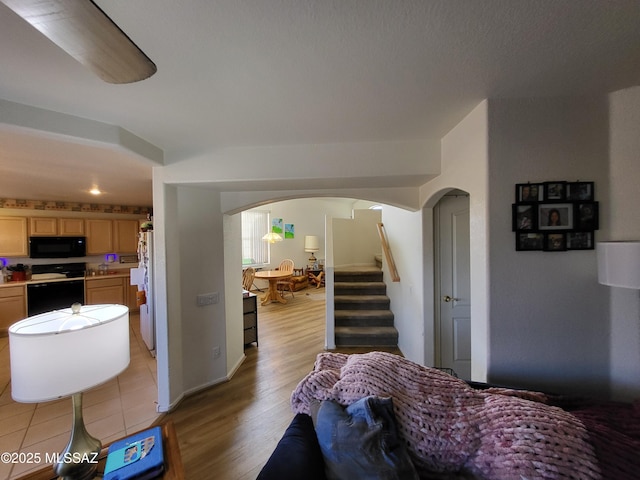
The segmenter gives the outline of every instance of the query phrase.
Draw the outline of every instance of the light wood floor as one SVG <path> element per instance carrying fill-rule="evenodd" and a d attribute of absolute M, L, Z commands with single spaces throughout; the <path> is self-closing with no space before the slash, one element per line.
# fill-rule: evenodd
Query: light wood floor
<path fill-rule="evenodd" d="M 295 293 L 294 299 L 287 293 L 287 305 L 274 304 L 259 306 L 258 315 L 259 348 L 253 345 L 245 349 L 246 359 L 230 381 L 211 388 L 183 400 L 175 410 L 163 416 L 160 421 L 171 419 L 175 424 L 187 479 L 214 478 L 220 480 L 254 480 L 276 445 L 293 416 L 289 404 L 290 395 L 300 380 L 311 371 L 317 354 L 323 351 L 325 314 L 324 289 L 309 288 Z M 373 349 L 360 348 L 338 350 L 347 353 L 362 353 Z M 389 349 L 395 353 L 401 353 L 396 349 Z"/>

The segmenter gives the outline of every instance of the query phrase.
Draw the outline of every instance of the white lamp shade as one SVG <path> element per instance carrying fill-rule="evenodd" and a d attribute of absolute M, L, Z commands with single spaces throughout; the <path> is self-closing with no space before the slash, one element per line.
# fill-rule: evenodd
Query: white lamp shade
<path fill-rule="evenodd" d="M 319 238 L 316 236 L 305 236 L 305 241 L 304 248 L 305 252 L 315 252 L 319 251 Z"/>
<path fill-rule="evenodd" d="M 262 237 L 262 240 L 266 241 L 272 244 L 283 240 L 282 236 L 277 233 L 273 232 L 269 232 Z"/>
<path fill-rule="evenodd" d="M 48 401 L 81 392 L 103 383 L 120 374 L 129 365 L 129 308 L 123 305 L 92 305 L 82 306 L 79 313 L 74 314 L 71 309 L 56 310 L 27 318 L 12 325 L 9 330 L 12 396 L 15 401 L 28 403 Z"/>
<path fill-rule="evenodd" d="M 599 283 L 610 286 L 636 289 L 640 289 L 640 242 L 601 242 L 596 245 L 598 269 L 598 279 Z"/>

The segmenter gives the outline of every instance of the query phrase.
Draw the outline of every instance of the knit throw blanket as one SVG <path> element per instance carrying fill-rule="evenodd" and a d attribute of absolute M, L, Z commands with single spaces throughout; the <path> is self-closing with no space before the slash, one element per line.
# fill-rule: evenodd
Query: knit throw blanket
<path fill-rule="evenodd" d="M 392 397 L 400 436 L 406 441 L 409 453 L 421 478 L 475 478 L 503 480 L 568 479 L 584 480 L 601 478 L 598 462 L 583 423 L 574 416 L 560 408 L 548 405 L 544 394 L 503 389 L 475 390 L 460 380 L 436 369 L 421 366 L 397 355 L 379 352 L 356 355 L 324 353 L 318 355 L 314 368 L 298 385 L 292 394 L 291 402 L 294 413 L 309 413 L 310 400 L 332 400 L 346 406 L 365 396 Z"/>

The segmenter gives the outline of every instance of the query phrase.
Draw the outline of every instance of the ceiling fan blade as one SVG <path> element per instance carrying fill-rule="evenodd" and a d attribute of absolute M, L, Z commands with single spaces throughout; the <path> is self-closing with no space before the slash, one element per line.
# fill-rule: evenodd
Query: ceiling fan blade
<path fill-rule="evenodd" d="M 157 71 L 156 66 L 106 14 L 90 0 L 0 0 L 4 4 L 42 33 L 79 62 L 91 70 L 106 82 L 118 84 L 130 83 L 146 79 Z"/>

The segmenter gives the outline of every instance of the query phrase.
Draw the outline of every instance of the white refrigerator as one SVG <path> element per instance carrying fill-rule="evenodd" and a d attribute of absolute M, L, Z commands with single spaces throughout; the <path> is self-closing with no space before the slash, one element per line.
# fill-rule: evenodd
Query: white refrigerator
<path fill-rule="evenodd" d="M 153 278 L 153 231 L 147 232 L 140 232 L 138 242 L 138 257 L 139 261 L 138 268 L 131 268 L 131 285 L 138 285 L 138 292 L 137 300 L 140 310 L 140 329 L 143 340 L 153 356 L 155 356 L 155 326 L 154 303 Z"/>

